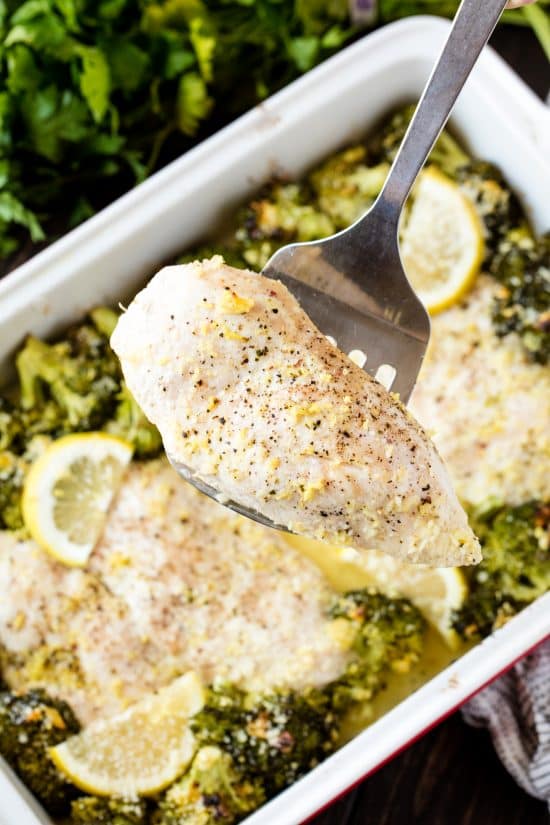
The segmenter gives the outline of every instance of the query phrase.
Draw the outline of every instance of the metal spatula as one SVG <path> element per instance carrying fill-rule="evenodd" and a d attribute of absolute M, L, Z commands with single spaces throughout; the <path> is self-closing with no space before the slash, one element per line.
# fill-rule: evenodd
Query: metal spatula
<path fill-rule="evenodd" d="M 369 211 L 349 228 L 324 240 L 285 246 L 274 254 L 262 271 L 263 275 L 283 281 L 321 331 L 335 340 L 339 348 L 346 353 L 357 352 L 367 372 L 407 402 L 415 384 L 429 340 L 430 324 L 427 313 L 407 280 L 399 252 L 398 227 L 402 209 L 412 186 L 448 118 L 456 99 L 506 5 L 506 0 L 463 0 L 456 14 L 451 31 L 423 93 L 381 193 Z"/>
<path fill-rule="evenodd" d="M 367 213 L 348 229 L 321 241 L 289 245 L 279 250 L 263 269 L 263 275 L 283 281 L 319 329 L 334 340 L 343 352 L 366 355 L 365 369 L 407 402 L 416 381 L 429 340 L 430 322 L 426 311 L 407 280 L 399 254 L 398 225 L 402 209 L 412 186 L 448 118 L 456 99 L 506 5 L 506 0 L 463 0 L 441 54 L 428 82 L 379 197 Z M 258 512 L 226 498 L 195 475 L 191 469 L 171 458 L 173 464 L 180 474 L 203 492 L 239 513 L 268 526 L 286 530 Z"/>

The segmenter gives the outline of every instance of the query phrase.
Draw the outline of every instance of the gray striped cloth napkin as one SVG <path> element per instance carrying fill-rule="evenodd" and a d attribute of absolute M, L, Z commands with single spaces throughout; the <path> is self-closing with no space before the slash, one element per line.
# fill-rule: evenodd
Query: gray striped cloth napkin
<path fill-rule="evenodd" d="M 495 749 L 504 766 L 522 788 L 531 795 L 547 802 L 550 809 L 550 638 L 518 663 L 508 672 L 471 699 L 461 710 L 466 722 L 476 727 L 486 727 L 490 732 Z"/>

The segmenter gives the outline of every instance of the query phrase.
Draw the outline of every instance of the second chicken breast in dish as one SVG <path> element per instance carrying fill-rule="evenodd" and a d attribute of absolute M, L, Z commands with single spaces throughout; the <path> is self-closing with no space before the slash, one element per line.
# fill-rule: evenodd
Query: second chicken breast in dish
<path fill-rule="evenodd" d="M 230 683 L 255 691 L 320 687 L 340 677 L 353 657 L 346 640 L 334 632 L 330 608 L 336 594 L 315 565 L 287 544 L 282 535 L 234 514 L 199 493 L 181 479 L 164 459 L 132 464 L 109 513 L 105 530 L 86 568 L 69 568 L 53 559 L 34 542 L 0 530 L 0 580 L 5 588 L 0 601 L 0 661 L 4 678 L 13 690 L 40 687 L 69 702 L 82 723 L 112 716 L 191 669 L 207 684 Z"/>
<path fill-rule="evenodd" d="M 480 560 L 479 547 L 455 494 L 445 467 L 430 439 L 401 403 L 325 338 L 282 283 L 228 266 L 219 258 L 162 269 L 132 303 L 113 333 L 112 346 L 120 358 L 127 384 L 148 417 L 159 427 L 167 453 L 224 496 L 252 509 L 296 533 L 365 550 L 374 547 L 411 562 L 445 566 L 471 564 Z"/>

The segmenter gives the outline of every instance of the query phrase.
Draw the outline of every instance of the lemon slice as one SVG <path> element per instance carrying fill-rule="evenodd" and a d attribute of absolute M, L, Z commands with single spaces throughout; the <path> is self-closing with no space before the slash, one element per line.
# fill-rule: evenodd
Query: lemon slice
<path fill-rule="evenodd" d="M 46 550 L 63 563 L 74 566 L 84 565 L 102 533 L 108 510 L 132 455 L 132 446 L 120 439 L 101 432 L 67 435 L 50 444 L 32 466 L 25 481 L 22 499 L 22 510 L 25 525 L 34 539 Z"/>
<path fill-rule="evenodd" d="M 454 182 L 434 167 L 430 167 L 421 173 L 413 192 L 413 203 L 405 219 L 405 224 L 401 232 L 401 254 L 405 270 L 412 285 L 428 311 L 432 314 L 442 311 L 458 301 L 471 287 L 480 269 L 484 255 L 483 226 L 480 218 L 471 202 Z"/>
<path fill-rule="evenodd" d="M 161 690 L 135 704 L 122 713 L 109 719 L 93 722 L 81 733 L 68 739 L 48 752 L 57 767 L 77 787 L 91 794 L 131 798 L 155 794 L 165 788 L 181 775 L 192 759 L 195 749 L 194 738 L 189 726 L 189 719 L 204 706 L 204 692 L 200 681 L 194 672 L 189 672 Z"/>

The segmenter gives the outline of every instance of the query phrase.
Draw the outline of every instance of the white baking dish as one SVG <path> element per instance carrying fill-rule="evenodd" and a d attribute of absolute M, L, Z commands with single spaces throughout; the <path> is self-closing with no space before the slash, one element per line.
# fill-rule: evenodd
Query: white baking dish
<path fill-rule="evenodd" d="M 419 95 L 449 26 L 445 21 L 424 17 L 396 23 L 363 39 L 246 115 L 181 158 L 0 282 L 0 357 L 4 365 L 27 331 L 47 335 L 100 302 L 117 302 L 132 294 L 160 262 L 207 234 L 237 204 L 276 171 L 296 175 L 338 147 L 367 132 L 385 111 Z M 248 825 L 297 825 L 341 794 L 451 712 L 550 633 L 550 593 L 420 689 L 304 778 L 249 818 Z M 550 143 L 550 115 L 545 108 L 493 52 L 485 52 L 458 102 L 453 118 L 454 126 L 476 155 L 497 163 L 523 200 L 538 231 L 550 229 L 550 163 L 541 147 Z M 48 821 L 0 764 L 0 824 L 29 825 Z"/>

